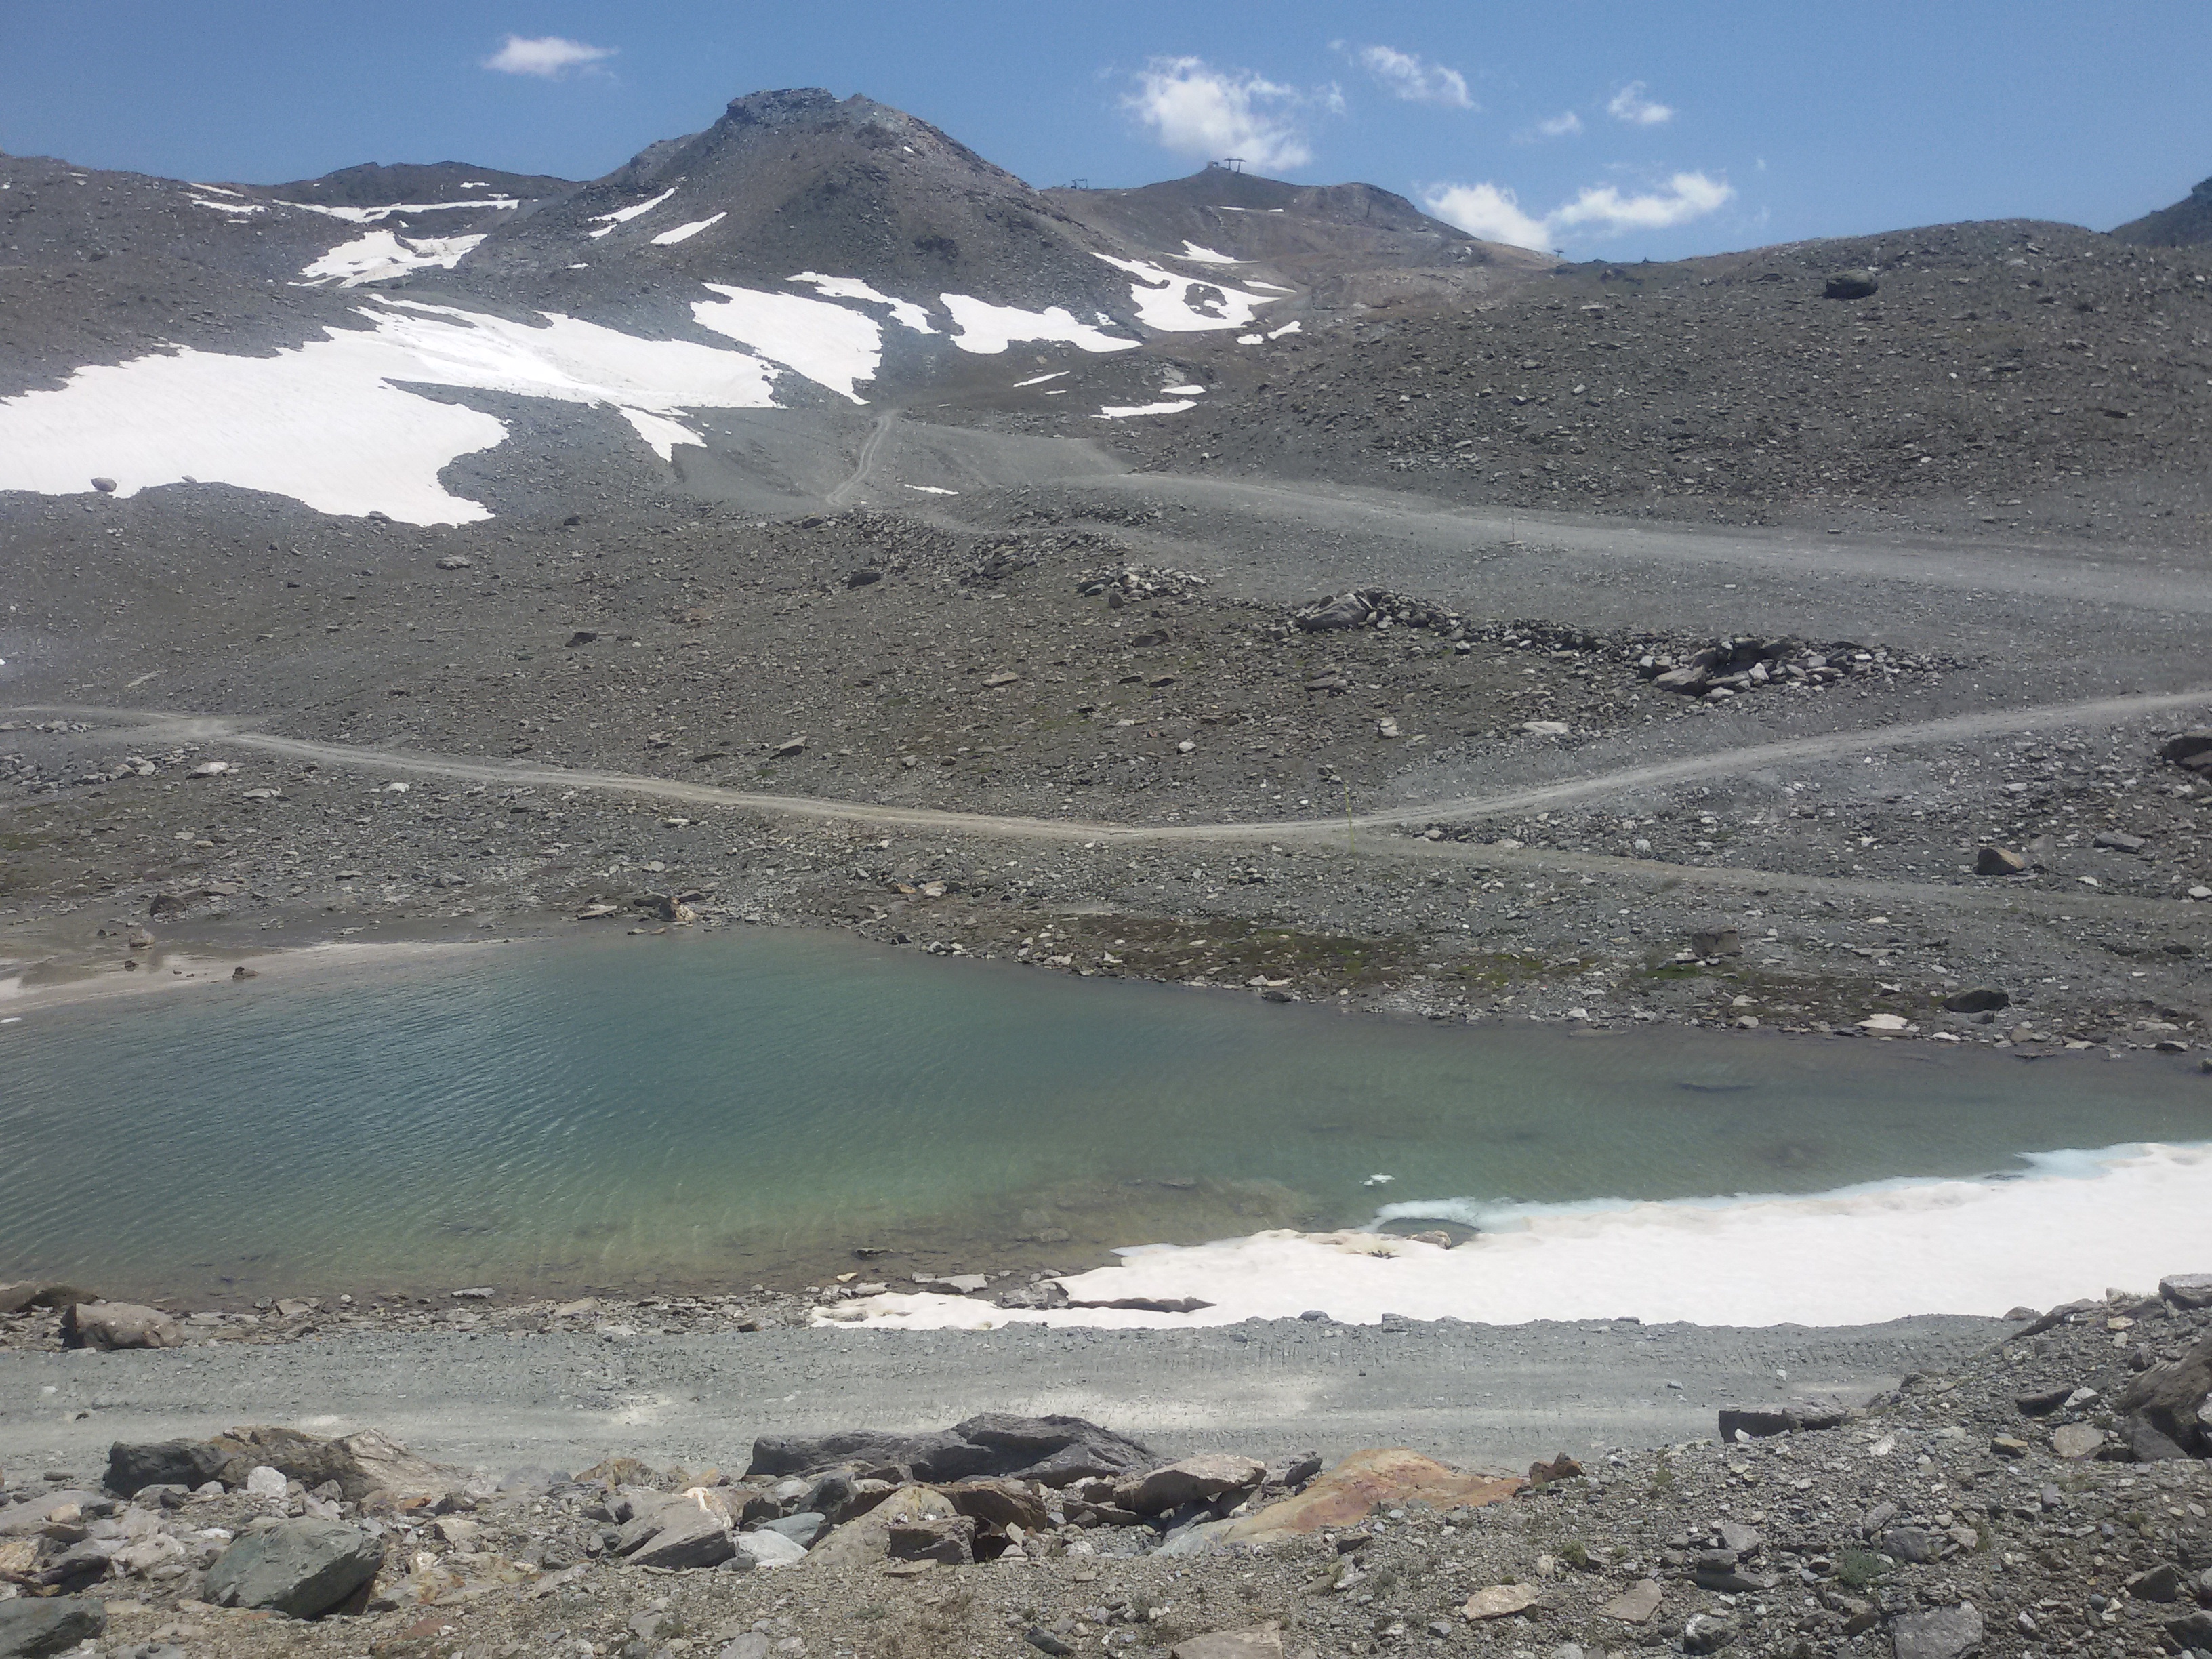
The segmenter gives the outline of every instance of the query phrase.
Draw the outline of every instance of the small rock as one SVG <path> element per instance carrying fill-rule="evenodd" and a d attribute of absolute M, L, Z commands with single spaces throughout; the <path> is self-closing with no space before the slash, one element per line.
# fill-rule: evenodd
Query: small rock
<path fill-rule="evenodd" d="M 1978 853 L 1974 872 L 1980 877 L 2010 876 L 2024 873 L 2029 866 L 2025 854 L 1996 846 L 1983 846 Z"/>
<path fill-rule="evenodd" d="M 1662 1588 L 1656 1579 L 1644 1579 L 1632 1585 L 1598 1608 L 1599 1615 L 1626 1623 L 1640 1625 L 1646 1623 L 1658 1612 L 1662 1598 Z"/>
<path fill-rule="evenodd" d="M 1872 274 L 1842 274 L 1827 278 L 1824 287 L 1824 297 L 1831 300 L 1856 301 L 1873 297 L 1879 290 L 1879 282 Z"/>
<path fill-rule="evenodd" d="M 1541 1595 L 1534 1587 L 1525 1584 L 1495 1585 L 1474 1592 L 1462 1607 L 1462 1616 L 1472 1621 L 1482 1621 L 1514 1616 L 1526 1611 L 1538 1603 Z"/>
<path fill-rule="evenodd" d="M 2093 844 L 2097 848 L 2117 851 L 2130 854 L 2141 854 L 2148 844 L 2144 838 L 2117 831 L 2100 832 L 2094 838 Z"/>
<path fill-rule="evenodd" d="M 794 1540 L 775 1531 L 757 1530 L 736 1534 L 734 1563 L 755 1570 L 765 1571 L 792 1565 L 805 1559 L 807 1550 Z"/>
<path fill-rule="evenodd" d="M 0 1602 L 0 1655 L 13 1659 L 46 1659 L 46 1656 L 58 1655 L 102 1635 L 108 1613 L 104 1601 L 87 1597 L 64 1596 L 40 1599 L 25 1597 Z"/>
<path fill-rule="evenodd" d="M 1743 952 L 1740 930 L 1733 926 L 1695 932 L 1691 935 L 1690 947 L 1694 955 L 1706 958 L 1741 956 Z"/>
<path fill-rule="evenodd" d="M 1687 1654 L 1701 1655 L 1718 1652 L 1734 1641 L 1738 1632 L 1733 1623 L 1712 1614 L 1699 1613 L 1686 1622 L 1682 1636 L 1683 1650 Z"/>
<path fill-rule="evenodd" d="M 2052 1433 L 2052 1449 L 2054 1455 L 2063 1460 L 2075 1461 L 2093 1456 L 2104 1446 L 2106 1437 L 2103 1430 L 2089 1424 L 2069 1424 L 2059 1426 Z"/>
<path fill-rule="evenodd" d="M 2002 1010 L 2008 1006 L 2011 1000 L 2008 992 L 1996 988 L 1978 988 L 1962 990 L 1946 998 L 1942 1005 L 1946 1011 L 1955 1013 L 1976 1013 Z"/>
<path fill-rule="evenodd" d="M 1170 1650 L 1170 1659 L 1281 1659 L 1285 1651 L 1279 1626 L 1271 1624 L 1250 1629 L 1205 1634 L 1180 1642 Z"/>
<path fill-rule="evenodd" d="M 268 1465 L 259 1465 L 249 1469 L 244 1486 L 246 1495 L 256 1498 L 281 1500 L 286 1495 L 288 1482 L 283 1473 Z"/>
<path fill-rule="evenodd" d="M 458 554 L 448 554 L 439 558 L 435 561 L 437 568 L 448 571 L 472 568 L 472 561 L 465 556 Z"/>
<path fill-rule="evenodd" d="M 577 629 L 571 634 L 566 642 L 568 647 L 576 647 L 596 642 L 601 636 L 598 631 L 586 629 Z"/>
<path fill-rule="evenodd" d="M 2172 1603 L 2180 1598 L 2183 1583 L 2181 1572 L 2171 1563 L 2160 1565 L 2128 1580 L 2126 1585 L 2129 1595 L 2136 1600 L 2163 1603 Z"/>
<path fill-rule="evenodd" d="M 104 494 L 113 494 L 118 489 L 117 481 L 111 477 L 94 477 L 89 480 L 91 486 L 95 491 Z"/>
<path fill-rule="evenodd" d="M 1979 1646 L 1984 1636 L 1984 1621 L 1973 1605 L 1963 1603 L 1959 1606 L 1899 1615 L 1893 1619 L 1890 1630 L 1896 1659 L 1962 1659 Z"/>

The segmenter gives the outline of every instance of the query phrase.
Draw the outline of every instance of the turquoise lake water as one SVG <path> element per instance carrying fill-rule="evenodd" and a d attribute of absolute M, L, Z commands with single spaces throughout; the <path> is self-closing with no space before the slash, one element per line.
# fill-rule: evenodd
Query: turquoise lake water
<path fill-rule="evenodd" d="M 1449 1199 L 1535 1202 L 1822 1190 L 1873 1179 L 2008 1170 L 2023 1153 L 2146 1140 L 2212 1140 L 2212 1088 L 2178 1060 L 2044 1060 L 1895 1044 L 1648 1029 L 1580 1035 L 1528 1024 L 1446 1027 L 1215 994 L 921 957 L 823 933 L 754 931 L 468 950 L 447 963 L 285 987 L 259 981 L 40 1013 L 0 1027 L 0 1278 L 58 1274 L 114 1294 L 234 1296 L 499 1286 L 504 1292 L 703 1289 L 821 1282 L 823 1274 L 1096 1265 L 1113 1246 L 1368 1222 L 1382 1204 Z"/>

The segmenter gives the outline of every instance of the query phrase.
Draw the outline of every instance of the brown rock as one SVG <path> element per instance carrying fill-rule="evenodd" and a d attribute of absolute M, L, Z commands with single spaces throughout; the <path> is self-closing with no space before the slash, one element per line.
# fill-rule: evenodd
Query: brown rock
<path fill-rule="evenodd" d="M 1298 1493 L 1232 1522 L 1219 1536 L 1224 1542 L 1256 1541 L 1355 1526 L 1378 1508 L 1425 1502 L 1436 1509 L 1482 1506 L 1508 1499 L 1527 1485 L 1518 1477 L 1467 1474 L 1405 1449 L 1376 1449 L 1354 1452 Z"/>
<path fill-rule="evenodd" d="M 886 1528 L 886 1553 L 893 1559 L 907 1561 L 929 1561 L 949 1565 L 969 1565 L 975 1560 L 975 1520 L 963 1515 L 896 1522 Z"/>
<path fill-rule="evenodd" d="M 182 1346 L 185 1340 L 182 1326 L 170 1316 L 155 1308 L 122 1303 L 94 1302 L 73 1304 L 63 1313 L 62 1334 L 64 1347 L 110 1351 L 121 1349 L 163 1348 Z"/>
<path fill-rule="evenodd" d="M 1662 1588 L 1657 1581 L 1645 1578 L 1629 1587 L 1598 1609 L 1600 1615 L 1622 1622 L 1639 1625 L 1648 1622 L 1658 1611 L 1662 1597 Z"/>
<path fill-rule="evenodd" d="M 1492 1586 L 1474 1592 L 1461 1609 L 1463 1616 L 1474 1622 L 1513 1616 L 1523 1613 L 1538 1603 L 1541 1595 L 1534 1587 L 1524 1584 Z"/>
<path fill-rule="evenodd" d="M 1291 1650 L 1286 1649 L 1279 1626 L 1273 1623 L 1240 1631 L 1212 1632 L 1188 1638 L 1170 1649 L 1170 1659 L 1283 1659 Z"/>
<path fill-rule="evenodd" d="M 1000 1528 L 1015 1524 L 1031 1531 L 1048 1530 L 1052 1524 L 1044 1499 L 1021 1484 L 1012 1480 L 981 1480 L 963 1481 L 941 1489 L 944 1496 L 957 1513 Z"/>
<path fill-rule="evenodd" d="M 868 1513 L 838 1528 L 812 1546 L 810 1559 L 830 1566 L 862 1565 L 882 1561 L 890 1553 L 891 1530 L 924 1522 L 951 1518 L 956 1512 L 944 1492 L 926 1486 L 908 1485 L 899 1487 Z"/>

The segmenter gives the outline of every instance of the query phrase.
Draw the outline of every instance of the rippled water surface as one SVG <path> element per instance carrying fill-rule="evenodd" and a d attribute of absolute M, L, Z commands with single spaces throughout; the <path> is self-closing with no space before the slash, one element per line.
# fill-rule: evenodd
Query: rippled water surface
<path fill-rule="evenodd" d="M 635 1289 L 788 1281 L 861 1266 L 855 1247 L 881 1248 L 866 1271 L 1095 1263 L 1110 1246 L 1367 1221 L 1385 1203 L 1455 1197 L 1526 1201 L 1821 1190 L 1888 1176 L 1972 1175 L 2013 1167 L 2019 1153 L 2148 1139 L 2212 1140 L 2212 1088 L 2164 1058 L 2041 1060 L 1885 1043 L 1638 1030 L 1587 1035 L 1522 1024 L 1452 1027 L 886 951 L 839 937 L 777 931 L 471 951 L 451 963 L 279 988 L 263 981 L 37 1014 L 0 1028 L 0 1278 L 60 1273 L 115 1293 L 324 1292 L 492 1284 L 507 1290 Z"/>

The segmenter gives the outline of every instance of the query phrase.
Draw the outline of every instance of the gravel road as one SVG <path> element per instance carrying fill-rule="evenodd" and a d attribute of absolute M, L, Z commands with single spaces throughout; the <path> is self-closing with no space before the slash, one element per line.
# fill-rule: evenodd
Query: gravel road
<path fill-rule="evenodd" d="M 111 1442 L 206 1433 L 240 1422 L 381 1427 L 431 1457 L 467 1464 L 584 1466 L 612 1454 L 741 1467 L 755 1436 L 866 1426 L 902 1431 L 942 1426 L 981 1411 L 1082 1414 L 1175 1452 L 1231 1447 L 1263 1458 L 1312 1448 L 1333 1458 L 1364 1446 L 1403 1443 L 1458 1462 L 1518 1466 L 1559 1451 L 1667 1443 L 1711 1434 L 1717 1405 L 1834 1396 L 1856 1403 L 1911 1371 L 1942 1367 L 1996 1340 L 2008 1328 L 1994 1320 L 1932 1316 L 1860 1328 L 1728 1328 L 1550 1323 L 1504 1328 L 1444 1322 L 1375 1328 L 1283 1322 L 1185 1332 L 1005 1330 L 975 1334 L 775 1328 L 752 1334 L 670 1335 L 366 1334 L 270 1345 L 218 1344 L 153 1352 L 0 1353 L 0 1437 L 8 1468 L 94 1468 Z"/>

